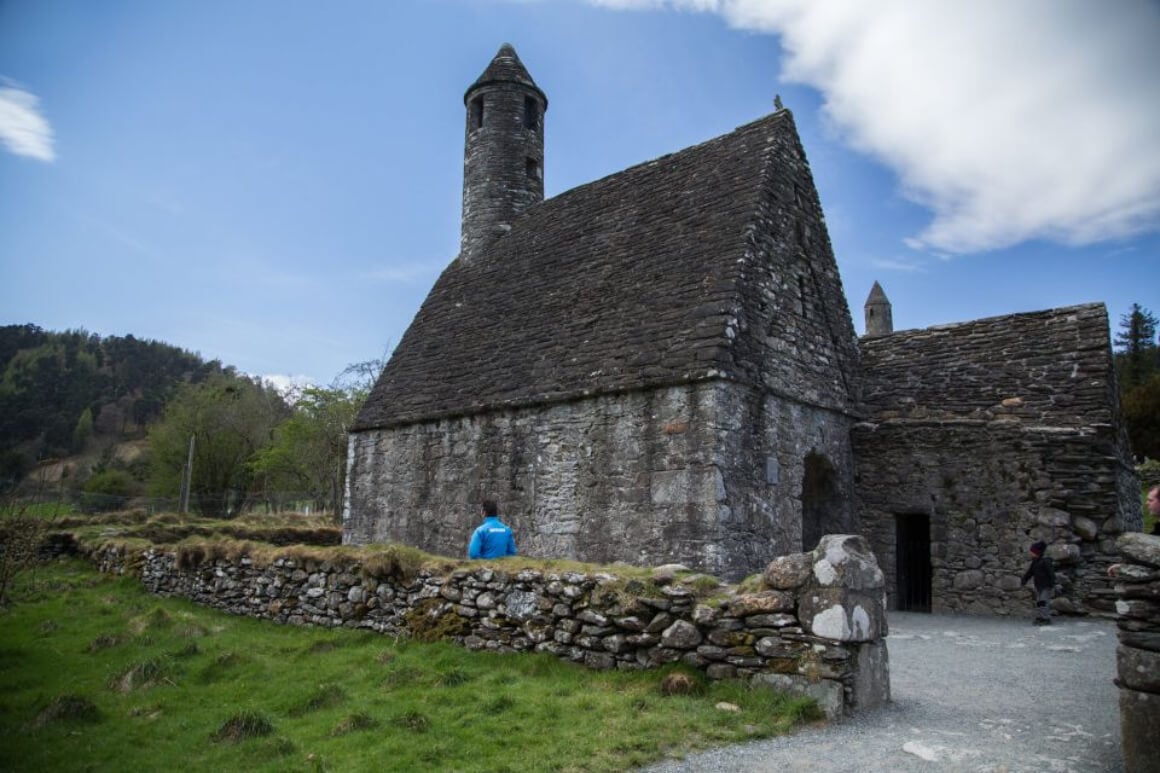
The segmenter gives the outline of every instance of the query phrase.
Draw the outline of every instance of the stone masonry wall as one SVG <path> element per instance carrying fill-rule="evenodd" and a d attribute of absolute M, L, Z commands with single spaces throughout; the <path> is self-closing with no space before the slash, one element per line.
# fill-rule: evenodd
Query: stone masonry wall
<path fill-rule="evenodd" d="M 1065 592 L 1053 602 L 1058 612 L 1111 612 L 1113 594 L 1104 571 L 1115 558 L 1114 540 L 1123 532 L 1141 529 L 1138 487 L 1119 410 L 1106 310 L 1102 304 L 1087 304 L 862 339 L 866 421 L 856 426 L 853 437 L 860 504 L 857 529 L 868 536 L 881 559 L 892 600 L 898 573 L 895 546 L 898 517 L 926 517 L 930 523 L 933 610 L 1008 615 L 1029 612 L 1030 593 L 1019 586 L 1032 541 L 1045 540 L 1060 572 Z"/>
<path fill-rule="evenodd" d="M 1016 422 L 959 420 L 929 425 L 898 420 L 857 425 L 853 436 L 857 463 L 857 483 L 861 504 L 856 529 L 868 538 L 887 577 L 887 592 L 894 607 L 897 575 L 896 517 L 917 515 L 929 518 L 932 573 L 931 611 L 979 614 L 1030 615 L 1033 605 L 1029 591 L 1019 585 L 1029 561 L 1028 546 L 1039 539 L 1048 543 L 1064 592 L 1052 602 L 1059 613 L 1111 612 L 1114 593 L 1104 572 L 1116 559 L 1115 540 L 1125 529 L 1120 502 L 1132 488 L 1130 471 L 1121 464 L 1104 433 L 1022 426 Z"/>
<path fill-rule="evenodd" d="M 502 517 L 513 527 L 521 554 L 539 557 L 654 565 L 676 562 L 734 581 L 762 569 L 773 558 L 801 548 L 802 516 L 801 490 L 805 456 L 811 452 L 830 460 L 841 492 L 835 499 L 848 502 L 853 484 L 847 418 L 841 414 L 779 399 L 733 383 L 719 380 L 655 390 L 600 396 L 535 408 L 517 409 L 352 434 L 348 456 L 348 508 L 344 516 L 344 541 L 351 545 L 396 541 L 442 555 L 463 556 L 468 536 L 478 523 L 480 498 L 491 493 L 499 499 Z M 830 521 L 829 532 L 850 531 L 851 515 Z"/>
<path fill-rule="evenodd" d="M 1156 743 L 1160 729 L 1160 537 L 1134 533 L 1123 535 L 1116 543 L 1123 561 L 1114 569 L 1119 645 L 1117 650 L 1118 686 L 1120 690 L 1121 732 L 1126 773 L 1155 773 L 1160 770 L 1160 758 L 1157 754 Z"/>
<path fill-rule="evenodd" d="M 262 567 L 247 557 L 184 567 L 172 551 L 151 548 L 137 564 L 116 547 L 101 548 L 94 557 L 104 572 L 139 571 L 144 587 L 156 594 L 181 596 L 224 611 L 288 624 L 369 629 L 392 635 L 441 635 L 471 649 L 510 652 L 544 652 L 597 669 L 643 669 L 679 662 L 701 670 L 711 679 L 736 678 L 814 697 L 829 717 L 889 701 L 889 677 L 882 575 L 864 540 L 857 536 L 829 535 L 813 553 L 785 556 L 770 564 L 765 575 L 766 590 L 747 594 L 730 594 L 717 603 L 699 603 L 688 586 L 671 582 L 650 595 L 646 583 L 601 573 L 506 570 L 484 562 L 469 563 L 446 574 L 424 570 L 411 579 L 369 578 L 356 561 L 311 561 L 285 555 Z"/>

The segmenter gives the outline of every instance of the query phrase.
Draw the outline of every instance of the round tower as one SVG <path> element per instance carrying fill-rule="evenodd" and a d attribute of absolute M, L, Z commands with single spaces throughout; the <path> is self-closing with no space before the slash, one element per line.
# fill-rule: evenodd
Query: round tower
<path fill-rule="evenodd" d="M 865 337 L 878 337 L 892 334 L 893 330 L 892 311 L 892 306 L 879 283 L 875 281 L 864 307 L 865 321 Z"/>
<path fill-rule="evenodd" d="M 509 230 L 515 217 L 544 198 L 544 162 L 543 145 L 544 117 L 548 102 L 544 93 L 537 87 L 510 44 L 505 43 L 482 74 L 465 92 L 466 122 L 460 260 L 472 260 L 494 239 Z"/>

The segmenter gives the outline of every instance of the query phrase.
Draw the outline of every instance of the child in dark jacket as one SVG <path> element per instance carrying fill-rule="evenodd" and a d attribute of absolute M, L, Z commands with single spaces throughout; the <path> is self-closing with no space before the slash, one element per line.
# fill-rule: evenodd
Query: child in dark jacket
<path fill-rule="evenodd" d="M 1033 579 L 1037 611 L 1037 615 L 1034 621 L 1035 625 L 1051 625 L 1050 605 L 1056 581 L 1052 559 L 1045 555 L 1046 543 L 1042 541 L 1038 541 L 1030 546 L 1032 560 L 1021 581 L 1021 585 L 1025 585 L 1029 579 Z"/>

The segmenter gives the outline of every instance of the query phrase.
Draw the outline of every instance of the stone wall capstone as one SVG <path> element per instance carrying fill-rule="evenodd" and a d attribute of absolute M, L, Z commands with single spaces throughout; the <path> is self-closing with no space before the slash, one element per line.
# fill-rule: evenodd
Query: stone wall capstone
<path fill-rule="evenodd" d="M 777 585 L 755 593 L 731 593 L 712 603 L 699 602 L 692 588 L 675 581 L 658 586 L 609 573 L 511 568 L 472 561 L 446 573 L 422 569 L 412 578 L 369 578 L 355 559 L 320 561 L 283 555 L 262 566 L 244 555 L 235 560 L 219 559 L 191 567 L 170 549 L 154 548 L 135 558 L 116 545 L 99 548 L 93 556 L 102 572 L 138 573 L 146 589 L 155 594 L 182 597 L 231 613 L 288 624 L 368 629 L 391 635 L 450 639 L 472 650 L 546 653 L 596 669 L 642 670 L 679 662 L 702 671 L 711 679 L 741 679 L 813 697 L 830 718 L 889 701 L 889 676 L 882 574 L 862 537 L 828 534 L 813 552 L 778 558 L 767 573 Z M 672 572 L 655 571 L 656 583 L 666 582 Z"/>

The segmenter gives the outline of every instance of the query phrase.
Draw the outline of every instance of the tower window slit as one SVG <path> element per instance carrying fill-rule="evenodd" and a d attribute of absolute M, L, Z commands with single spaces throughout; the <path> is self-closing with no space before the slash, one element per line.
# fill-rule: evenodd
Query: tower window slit
<path fill-rule="evenodd" d="M 526 173 L 528 178 L 536 180 L 541 179 L 541 171 L 539 162 L 533 158 L 526 158 Z"/>
<path fill-rule="evenodd" d="M 472 130 L 482 128 L 484 120 L 484 101 L 482 95 L 472 100 L 470 106 L 470 122 Z"/>
<path fill-rule="evenodd" d="M 525 129 L 534 130 L 537 126 L 539 112 L 537 103 L 535 99 L 529 96 L 525 96 L 524 101 L 523 126 Z"/>

